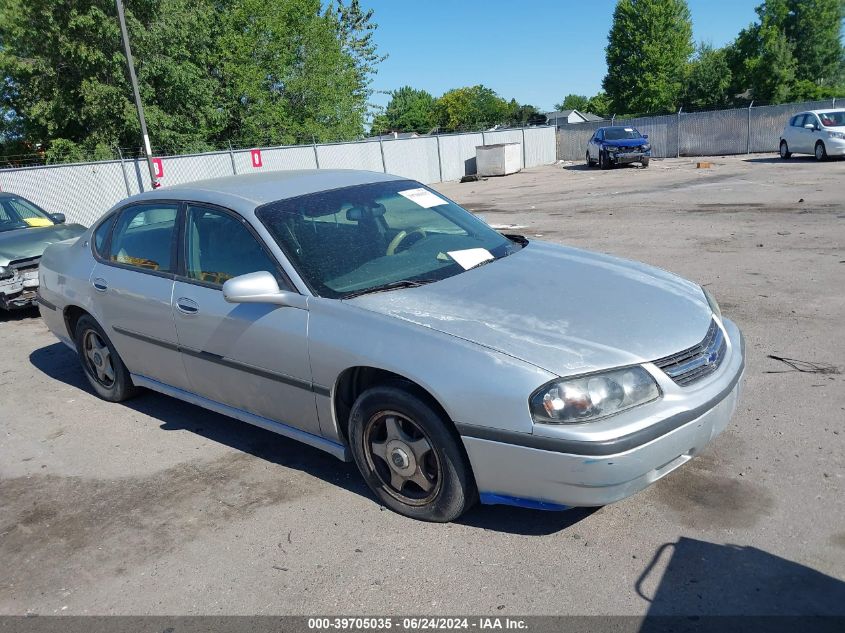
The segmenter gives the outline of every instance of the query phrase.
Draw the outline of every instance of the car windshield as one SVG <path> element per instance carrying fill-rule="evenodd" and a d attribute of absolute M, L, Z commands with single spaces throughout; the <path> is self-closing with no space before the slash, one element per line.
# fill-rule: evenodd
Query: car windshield
<path fill-rule="evenodd" d="M 823 126 L 830 127 L 841 127 L 845 126 L 845 109 L 840 111 L 835 111 L 818 114 Z"/>
<path fill-rule="evenodd" d="M 521 248 L 525 241 L 508 239 L 462 208 L 417 182 L 398 180 L 342 188 L 279 201 L 265 205 L 257 210 L 257 215 L 314 292 L 320 296 L 338 298 L 441 280 L 461 273 L 470 268 L 504 257 Z"/>
<path fill-rule="evenodd" d="M 605 140 L 612 140 L 635 139 L 641 138 L 640 133 L 635 128 L 627 127 L 613 127 L 605 129 Z"/>
<path fill-rule="evenodd" d="M 14 230 L 23 228 L 52 226 L 54 223 L 47 213 L 32 203 L 20 197 L 0 197 L 0 232 Z"/>

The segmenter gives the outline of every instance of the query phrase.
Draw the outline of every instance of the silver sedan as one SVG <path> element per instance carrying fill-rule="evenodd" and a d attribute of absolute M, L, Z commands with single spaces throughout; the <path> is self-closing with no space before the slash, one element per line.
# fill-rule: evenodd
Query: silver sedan
<path fill-rule="evenodd" d="M 321 170 L 238 176 L 154 190 L 119 203 L 77 240 L 49 246 L 40 264 L 40 313 L 54 334 L 77 352 L 92 388 L 105 400 L 121 402 L 146 387 L 287 436 L 355 462 L 379 501 L 400 513 L 423 520 L 452 521 L 476 502 L 548 509 L 604 505 L 632 495 L 691 459 L 727 425 L 736 407 L 744 365 L 743 336 L 702 287 L 656 268 L 608 256 L 498 233 L 453 202 L 417 182 L 381 173 Z"/>

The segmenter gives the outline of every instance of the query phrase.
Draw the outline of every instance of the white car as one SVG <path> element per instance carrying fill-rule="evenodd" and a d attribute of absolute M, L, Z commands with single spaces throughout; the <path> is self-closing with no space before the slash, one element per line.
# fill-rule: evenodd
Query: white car
<path fill-rule="evenodd" d="M 793 153 L 813 154 L 818 161 L 824 160 L 829 156 L 845 156 L 845 109 L 830 109 L 809 111 L 798 113 L 789 119 L 780 138 L 779 151 L 781 158 L 789 159 Z"/>

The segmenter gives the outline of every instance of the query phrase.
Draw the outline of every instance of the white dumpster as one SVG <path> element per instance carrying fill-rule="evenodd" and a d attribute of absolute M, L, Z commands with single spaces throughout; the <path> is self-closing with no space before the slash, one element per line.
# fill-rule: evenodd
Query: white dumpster
<path fill-rule="evenodd" d="M 477 173 L 479 177 L 494 176 L 503 176 L 521 171 L 522 148 L 520 143 L 503 143 L 501 144 L 485 145 L 476 147 L 476 161 Z"/>

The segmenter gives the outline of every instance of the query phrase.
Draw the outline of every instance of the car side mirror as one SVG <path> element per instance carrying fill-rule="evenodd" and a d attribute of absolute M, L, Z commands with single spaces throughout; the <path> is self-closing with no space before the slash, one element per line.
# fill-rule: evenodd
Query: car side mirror
<path fill-rule="evenodd" d="M 55 224 L 63 224 L 66 222 L 66 218 L 65 214 L 61 213 L 54 213 L 50 215 L 51 218 Z"/>
<path fill-rule="evenodd" d="M 228 280 L 223 285 L 222 290 L 225 301 L 232 303 L 255 303 L 270 304 L 301 309 L 307 309 L 307 301 L 305 297 L 295 292 L 281 290 L 276 279 L 269 271 L 259 271 L 238 276 Z"/>
<path fill-rule="evenodd" d="M 647 139 L 649 138 L 648 134 L 644 134 L 643 133 L 642 138 Z"/>
<path fill-rule="evenodd" d="M 808 123 L 804 125 L 805 130 L 806 129 L 815 131 L 817 129 L 816 128 L 815 124 L 811 123 Z"/>

